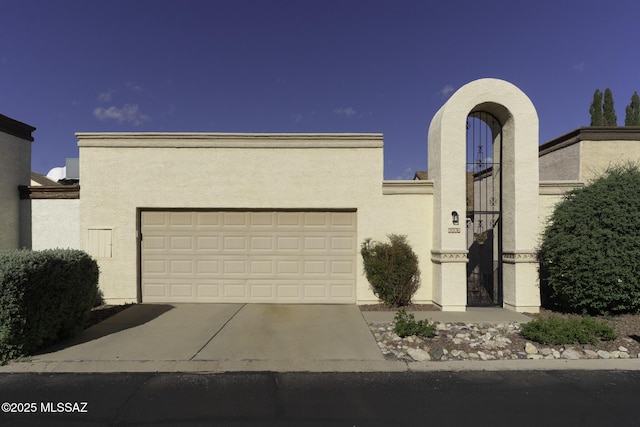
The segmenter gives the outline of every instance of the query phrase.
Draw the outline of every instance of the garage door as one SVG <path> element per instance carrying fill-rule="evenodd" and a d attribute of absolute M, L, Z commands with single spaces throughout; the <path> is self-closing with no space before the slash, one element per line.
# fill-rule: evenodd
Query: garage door
<path fill-rule="evenodd" d="M 141 216 L 141 278 L 142 298 L 144 302 L 259 302 L 282 303 L 355 303 L 356 262 L 357 245 L 356 236 L 356 213 L 327 211 L 315 212 L 267 211 L 142 211 Z"/>

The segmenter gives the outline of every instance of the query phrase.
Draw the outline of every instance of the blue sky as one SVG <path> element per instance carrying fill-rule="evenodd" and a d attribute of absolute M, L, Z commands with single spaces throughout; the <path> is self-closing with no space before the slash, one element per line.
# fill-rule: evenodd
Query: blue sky
<path fill-rule="evenodd" d="M 624 123 L 624 109 L 634 91 L 640 91 L 640 2 L 634 0 L 608 1 L 518 1 L 294 0 L 171 0 L 55 0 L 3 0 L 0 21 L 0 113 L 36 127 L 31 169 L 42 174 L 78 155 L 76 132 L 372 132 L 385 134 L 385 179 L 412 178 L 415 171 L 427 169 L 427 132 L 432 117 L 454 90 L 473 80 L 485 77 L 502 78 L 515 84 L 531 98 L 539 114 L 541 143 L 589 123 L 589 106 L 595 89 L 612 88 L 620 126 Z"/>

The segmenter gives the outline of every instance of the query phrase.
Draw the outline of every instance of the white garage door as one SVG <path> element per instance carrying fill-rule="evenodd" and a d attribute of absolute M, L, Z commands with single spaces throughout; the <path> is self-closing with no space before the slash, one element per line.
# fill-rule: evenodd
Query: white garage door
<path fill-rule="evenodd" d="M 356 212 L 231 211 L 142 211 L 141 216 L 141 276 L 142 298 L 144 302 L 259 302 L 282 303 L 355 303 L 356 262 L 357 245 L 356 236 Z"/>

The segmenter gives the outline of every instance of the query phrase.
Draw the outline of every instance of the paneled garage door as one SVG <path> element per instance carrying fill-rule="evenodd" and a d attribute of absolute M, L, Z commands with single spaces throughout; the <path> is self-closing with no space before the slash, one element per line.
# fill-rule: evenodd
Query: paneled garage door
<path fill-rule="evenodd" d="M 287 211 L 141 211 L 141 282 L 143 302 L 261 302 L 284 303 L 355 303 L 356 259 L 356 212 L 314 211 L 297 212 Z"/>

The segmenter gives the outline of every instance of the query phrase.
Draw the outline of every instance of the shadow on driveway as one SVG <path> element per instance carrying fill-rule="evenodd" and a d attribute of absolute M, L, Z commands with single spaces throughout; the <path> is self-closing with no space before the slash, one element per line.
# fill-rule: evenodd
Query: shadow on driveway
<path fill-rule="evenodd" d="M 70 347 L 99 339 L 108 335 L 114 334 L 124 330 L 142 325 L 153 320 L 174 308 L 174 306 L 165 304 L 150 305 L 144 304 L 139 304 L 131 306 L 108 318 L 84 330 L 74 337 L 69 339 L 58 342 L 40 351 L 36 354 L 41 354 L 55 352 Z"/>

